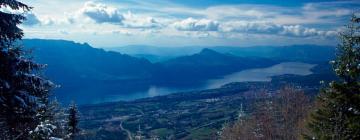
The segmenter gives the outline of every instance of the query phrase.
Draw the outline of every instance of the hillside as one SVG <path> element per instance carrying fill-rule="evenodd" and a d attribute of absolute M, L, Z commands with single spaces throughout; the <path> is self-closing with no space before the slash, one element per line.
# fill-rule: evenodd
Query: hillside
<path fill-rule="evenodd" d="M 151 63 L 145 59 L 140 59 L 132 57 L 128 55 L 115 52 L 107 51 L 100 49 L 94 48 L 87 44 L 83 44 L 77 43 L 71 41 L 57 40 L 44 40 L 34 39 L 32 40 L 24 40 L 25 47 L 33 51 L 36 61 L 37 59 L 40 63 L 44 63 L 48 65 L 47 72 L 49 72 L 49 76 L 57 75 L 59 73 L 52 73 L 56 71 L 54 69 L 59 72 L 64 71 L 71 71 L 71 73 L 61 73 L 61 77 L 68 76 L 81 78 L 86 79 L 121 79 L 146 78 L 151 76 L 151 71 L 153 67 Z"/>
<path fill-rule="evenodd" d="M 141 89 L 146 89 L 148 84 L 146 79 L 152 79 L 152 72 L 155 68 L 154 65 L 145 59 L 141 59 L 118 53 L 118 52 L 105 51 L 101 49 L 92 48 L 90 45 L 77 43 L 71 41 L 57 40 L 46 40 L 34 39 L 30 40 L 24 40 L 23 44 L 27 49 L 32 50 L 35 60 L 40 63 L 47 64 L 47 67 L 44 74 L 55 83 L 62 86 L 54 90 L 58 99 L 67 103 L 72 100 L 76 100 L 80 103 L 90 103 L 95 96 L 100 94 L 104 95 L 109 94 L 128 92 Z"/>

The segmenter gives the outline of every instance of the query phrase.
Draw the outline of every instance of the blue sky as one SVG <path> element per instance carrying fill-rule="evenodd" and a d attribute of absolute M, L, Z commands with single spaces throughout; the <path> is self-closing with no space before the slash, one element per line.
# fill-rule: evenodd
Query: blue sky
<path fill-rule="evenodd" d="M 336 39 L 337 33 L 343 29 L 343 25 L 347 23 L 351 14 L 360 8 L 360 2 L 354 1 L 296 0 L 292 1 L 280 0 L 166 0 L 46 0 L 20 0 L 34 8 L 32 12 L 26 14 L 28 19 L 21 27 L 25 30 L 25 38 L 63 39 L 89 43 L 95 47 L 113 47 L 138 44 L 146 45 L 172 47 L 181 46 L 256 46 L 260 45 L 264 46 L 304 44 L 333 45 L 337 43 Z"/>

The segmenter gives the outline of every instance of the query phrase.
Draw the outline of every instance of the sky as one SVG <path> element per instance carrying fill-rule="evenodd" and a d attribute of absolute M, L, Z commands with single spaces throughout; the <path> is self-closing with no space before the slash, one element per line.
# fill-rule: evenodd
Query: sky
<path fill-rule="evenodd" d="M 32 11 L 25 14 L 28 19 L 21 26 L 25 34 L 25 38 L 59 39 L 70 40 L 82 43 L 86 42 L 95 47 L 116 47 L 130 45 L 144 45 L 168 47 L 187 46 L 277 46 L 300 44 L 336 45 L 338 32 L 342 30 L 354 12 L 359 12 L 360 1 L 291 0 L 173 0 L 19 0 L 33 7 Z"/>

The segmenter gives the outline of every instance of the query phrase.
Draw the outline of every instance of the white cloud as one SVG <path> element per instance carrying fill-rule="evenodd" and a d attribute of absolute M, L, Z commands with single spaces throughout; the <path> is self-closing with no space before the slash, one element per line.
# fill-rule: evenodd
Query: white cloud
<path fill-rule="evenodd" d="M 52 25 L 56 23 L 59 24 L 61 24 L 59 20 L 58 22 L 57 20 L 52 18 L 48 16 L 43 16 L 45 17 L 41 17 L 40 20 L 42 25 Z"/>
<path fill-rule="evenodd" d="M 129 11 L 128 12 L 128 13 L 123 15 L 124 17 L 124 27 L 131 28 L 159 28 L 163 26 L 161 23 L 154 18 L 153 17 L 137 15 L 134 14 Z"/>
<path fill-rule="evenodd" d="M 47 15 L 44 15 L 40 17 L 38 16 L 34 13 L 25 13 L 26 20 L 24 20 L 23 25 L 27 26 L 44 25 L 45 25 L 62 24 L 67 22 L 67 21 L 60 19 L 56 19 L 51 17 Z"/>
<path fill-rule="evenodd" d="M 312 37 L 316 36 L 321 37 L 331 37 L 336 35 L 336 31 L 328 30 L 330 31 L 324 31 L 313 28 L 304 27 L 300 25 L 285 25 L 277 24 L 269 22 L 228 22 L 222 25 L 221 26 L 221 31 L 226 32 L 234 32 L 246 34 L 267 34 L 280 35 L 292 37 Z"/>
<path fill-rule="evenodd" d="M 133 33 L 129 31 L 125 30 L 116 30 L 111 32 L 114 34 L 119 35 L 119 34 L 122 35 L 130 36 L 134 34 Z"/>
<path fill-rule="evenodd" d="M 211 36 L 211 34 L 207 32 L 186 32 L 186 35 L 191 37 L 200 38 L 207 38 Z"/>
<path fill-rule="evenodd" d="M 58 30 L 59 33 L 64 35 L 68 35 L 70 33 L 68 31 L 64 30 Z"/>
<path fill-rule="evenodd" d="M 280 26 L 282 27 L 279 33 L 279 34 L 284 35 L 300 37 L 310 37 L 314 36 L 325 37 L 333 37 L 337 35 L 337 32 L 335 31 L 326 31 L 318 30 L 314 28 L 309 28 L 303 27 L 299 25 L 291 25 L 287 26 Z"/>
<path fill-rule="evenodd" d="M 82 22 L 84 21 L 77 20 L 84 16 L 89 18 L 97 23 L 107 23 L 115 25 L 118 25 L 119 27 L 128 28 L 148 29 L 153 28 L 160 28 L 164 25 L 163 24 L 153 17 L 147 15 L 135 14 L 129 11 L 125 14 L 122 9 L 115 7 L 111 7 L 103 3 L 88 1 L 83 6 L 80 10 L 72 14 L 68 14 L 68 20 L 72 23 L 79 21 Z M 104 25 L 99 25 L 102 26 L 106 26 Z"/>
<path fill-rule="evenodd" d="M 107 5 L 99 3 L 91 2 L 93 1 L 89 1 L 85 3 L 83 7 L 80 11 L 82 14 L 90 18 L 96 22 L 99 23 L 109 23 L 122 24 L 123 19 L 124 19 L 122 15 L 116 8 L 112 7 L 108 7 Z"/>
<path fill-rule="evenodd" d="M 214 21 L 206 19 L 201 19 L 187 18 L 187 19 L 180 21 L 174 23 L 173 25 L 177 30 L 184 31 L 218 31 L 219 23 L 216 21 Z"/>
<path fill-rule="evenodd" d="M 257 5 L 243 4 L 241 5 L 227 5 L 215 6 L 209 7 L 204 10 L 203 11 L 203 15 L 209 18 L 213 19 L 222 20 L 238 18 L 250 20 L 257 20 L 276 16 L 277 15 L 286 10 L 285 8 L 272 6 L 266 5 L 268 6 L 262 5 Z"/>
<path fill-rule="evenodd" d="M 23 23 L 23 25 L 30 26 L 32 26 L 40 24 L 41 22 L 38 18 L 34 13 L 26 13 L 25 15 L 26 19 Z"/>
<path fill-rule="evenodd" d="M 229 5 L 224 4 L 205 7 L 201 6 L 197 7 L 188 6 L 176 3 L 172 1 L 153 1 L 149 2 L 145 0 L 133 1 L 110 1 L 98 0 L 87 2 L 87 0 L 72 1 L 68 0 L 61 1 L 57 0 L 52 1 L 44 0 L 40 0 L 36 3 L 33 3 L 35 16 L 40 23 L 34 24 L 40 26 L 24 26 L 24 31 L 31 31 L 32 34 L 40 34 L 43 36 L 49 36 L 57 38 L 67 37 L 82 38 L 84 41 L 90 37 L 96 32 L 98 38 L 103 37 L 102 40 L 95 38 L 91 41 L 96 42 L 100 44 L 106 42 L 117 42 L 110 39 L 113 36 L 121 42 L 130 40 L 143 44 L 142 40 L 150 40 L 155 43 L 167 42 L 173 46 L 172 40 L 177 40 L 180 42 L 192 43 L 193 40 L 199 39 L 211 45 L 215 43 L 234 44 L 241 41 L 249 42 L 249 44 L 259 43 L 273 42 L 273 40 L 293 43 L 293 39 L 298 40 L 301 44 L 305 39 L 310 43 L 311 38 L 315 43 L 322 41 L 329 44 L 334 39 L 326 37 L 334 37 L 337 33 L 337 29 L 346 23 L 349 15 L 354 7 L 358 7 L 360 3 L 355 1 L 351 2 L 344 1 L 330 2 L 318 2 L 288 7 L 284 6 L 253 4 L 243 4 L 241 3 Z M 64 36 L 59 30 L 69 31 L 70 35 Z M 72 3 L 67 6 L 61 7 L 64 3 Z M 170 38 L 171 41 L 164 41 L 164 38 Z M 134 37 L 139 40 L 134 41 Z M 155 40 L 156 36 L 160 39 Z M 30 0 L 26 0 L 30 4 Z"/>

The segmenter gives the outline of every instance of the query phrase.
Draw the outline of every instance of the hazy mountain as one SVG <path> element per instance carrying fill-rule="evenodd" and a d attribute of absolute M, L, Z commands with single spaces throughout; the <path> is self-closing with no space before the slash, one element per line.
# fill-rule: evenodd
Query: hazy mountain
<path fill-rule="evenodd" d="M 335 54 L 335 50 L 336 48 L 332 46 L 328 46 L 306 45 L 294 45 L 292 46 L 270 47 L 263 46 L 257 47 L 213 47 L 212 49 L 219 52 L 224 53 L 229 53 L 237 56 L 246 57 L 258 57 L 269 58 L 279 60 L 295 61 L 312 62 L 317 62 L 328 61 L 334 58 Z"/>
<path fill-rule="evenodd" d="M 242 47 L 230 47 L 224 46 L 208 47 L 211 49 L 221 53 L 226 53 L 231 54 L 236 56 L 247 57 L 258 57 L 275 59 L 280 60 L 295 61 L 312 62 L 316 62 L 327 61 L 334 57 L 335 47 L 331 46 L 305 45 L 294 45 L 292 46 L 264 46 Z M 129 46 L 120 47 L 112 48 L 108 48 L 108 50 L 116 51 L 128 54 L 136 57 L 145 58 L 149 59 L 152 62 L 159 62 L 164 61 L 180 56 L 187 55 L 191 55 L 199 52 L 206 47 L 197 46 L 177 47 L 162 47 L 139 45 L 133 45 Z"/>
<path fill-rule="evenodd" d="M 205 48 L 200 52 L 196 54 L 185 56 L 178 57 L 161 63 L 158 63 L 164 68 L 166 73 L 162 73 L 162 75 L 166 75 L 165 79 L 168 79 L 168 81 L 172 81 L 176 79 L 178 81 L 182 80 L 183 81 L 193 81 L 206 79 L 215 77 L 250 68 L 265 67 L 270 66 L 278 62 L 276 62 L 269 59 L 259 58 L 251 58 L 239 57 L 229 54 L 223 54 L 210 49 Z"/>
<path fill-rule="evenodd" d="M 107 50 L 115 51 L 131 55 L 140 58 L 145 58 L 152 62 L 159 62 L 169 60 L 169 59 L 181 56 L 186 55 L 194 54 L 199 52 L 204 48 L 202 47 L 161 47 L 142 45 L 131 45 L 127 46 L 110 48 L 107 48 Z"/>
<path fill-rule="evenodd" d="M 97 95 L 114 94 L 123 94 L 128 92 L 148 89 L 148 79 L 152 79 L 152 72 L 155 68 L 154 65 L 145 59 L 140 59 L 116 52 L 106 51 L 99 49 L 93 48 L 87 44 L 76 43 L 71 41 L 57 40 L 48 40 L 32 39 L 30 40 L 24 40 L 23 44 L 28 49 L 32 50 L 35 60 L 40 63 L 48 65 L 45 71 L 45 75 L 55 83 L 61 85 L 61 88 L 57 88 L 55 91 L 59 100 L 69 102 L 74 99 L 79 100 L 76 102 L 83 103 L 78 98 L 89 101 L 93 98 L 100 97 Z"/>
<path fill-rule="evenodd" d="M 163 56 L 159 55 L 145 54 L 132 54 L 131 56 L 138 58 L 141 58 L 149 60 L 151 62 L 156 63 L 165 61 L 169 60 L 173 58 L 175 58 L 178 56 Z"/>
<path fill-rule="evenodd" d="M 179 56 L 192 54 L 200 52 L 203 48 L 204 47 L 170 47 L 172 46 L 166 47 L 161 47 L 142 45 L 128 45 L 128 46 L 109 48 L 106 49 L 108 50 L 117 51 L 119 52 L 133 55 L 134 54 L 148 54 L 164 56 L 164 55 L 173 56 Z"/>
<path fill-rule="evenodd" d="M 311 47 L 303 47 L 306 49 L 301 51 L 301 47 L 293 47 L 278 49 L 264 47 L 261 51 L 256 51 L 256 48 L 238 48 L 214 47 L 210 49 L 203 49 L 199 48 L 197 53 L 195 49 L 181 52 L 162 61 L 155 63 L 142 58 L 137 58 L 129 55 L 111 51 L 106 51 L 102 49 L 93 48 L 86 43 L 82 44 L 71 41 L 59 40 L 30 39 L 22 41 L 26 48 L 33 51 L 34 58 L 40 63 L 49 64 L 45 71 L 45 75 L 57 84 L 61 85 L 61 88 L 56 89 L 55 93 L 60 101 L 66 103 L 72 100 L 76 100 L 79 104 L 88 103 L 97 98 L 108 95 L 117 95 L 121 94 L 125 95 L 147 91 L 152 86 L 159 86 L 175 88 L 193 87 L 197 87 L 207 80 L 223 76 L 235 72 L 246 69 L 263 67 L 267 67 L 282 61 L 290 61 L 280 58 L 288 56 L 294 60 L 310 60 L 314 59 L 321 60 L 329 58 L 331 49 L 320 47 L 308 55 L 300 55 L 306 53 Z M 191 54 L 180 56 L 176 56 L 182 54 L 191 53 Z M 322 54 L 325 56 L 316 55 L 314 54 Z M 156 59 L 157 55 L 152 55 Z M 171 48 L 172 51 L 177 49 Z M 291 52 L 295 49 L 297 51 Z M 173 53 L 168 52 L 169 55 Z"/>
<path fill-rule="evenodd" d="M 36 60 L 42 63 L 48 64 L 47 72 L 50 72 L 49 76 L 58 74 L 58 72 L 61 72 L 61 77 L 66 76 L 75 76 L 80 78 L 91 79 L 128 79 L 150 77 L 153 66 L 148 60 L 144 59 L 135 58 L 125 54 L 121 54 L 117 52 L 106 51 L 102 49 L 93 48 L 89 45 L 85 43 L 85 44 L 76 43 L 71 41 L 57 40 L 45 40 L 34 39 L 30 40 L 24 40 L 24 45 L 28 48 L 32 50 Z"/>

